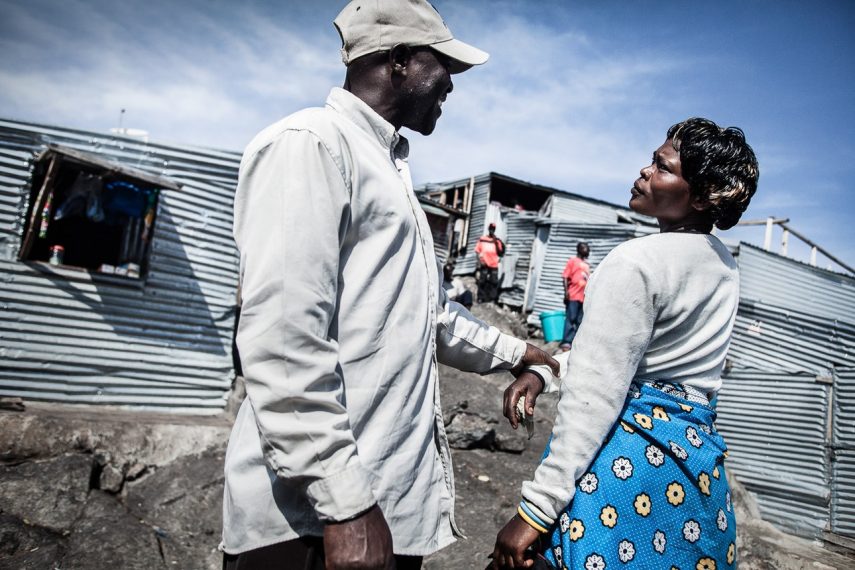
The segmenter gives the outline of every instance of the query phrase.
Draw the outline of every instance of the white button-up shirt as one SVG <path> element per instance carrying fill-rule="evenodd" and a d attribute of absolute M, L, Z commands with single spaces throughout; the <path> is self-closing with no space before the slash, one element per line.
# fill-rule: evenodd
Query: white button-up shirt
<path fill-rule="evenodd" d="M 241 256 L 242 313 L 236 338 L 248 389 L 230 438 L 225 465 L 223 550 L 234 554 L 306 535 L 322 536 L 324 522 L 346 520 L 378 503 L 390 526 L 396 554 L 427 555 L 454 541 L 454 483 L 438 394 L 437 361 L 477 373 L 510 368 L 522 359 L 526 343 L 503 334 L 447 300 L 433 248 L 430 229 L 413 191 L 407 163 L 408 141 L 356 96 L 336 87 L 329 96 L 325 108 L 305 109 L 265 129 L 250 143 L 243 157 L 235 203 L 235 237 Z"/>

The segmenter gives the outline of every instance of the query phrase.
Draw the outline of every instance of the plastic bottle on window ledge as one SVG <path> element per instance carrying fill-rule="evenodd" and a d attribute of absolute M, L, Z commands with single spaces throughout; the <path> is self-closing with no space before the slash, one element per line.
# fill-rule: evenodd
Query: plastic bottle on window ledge
<path fill-rule="evenodd" d="M 52 265 L 62 265 L 64 258 L 64 247 L 60 245 L 55 245 L 50 248 L 49 253 L 50 251 L 49 263 Z"/>
<path fill-rule="evenodd" d="M 53 191 L 48 196 L 43 207 L 41 218 L 40 228 L 38 236 L 41 239 L 46 239 L 49 227 L 53 196 Z"/>

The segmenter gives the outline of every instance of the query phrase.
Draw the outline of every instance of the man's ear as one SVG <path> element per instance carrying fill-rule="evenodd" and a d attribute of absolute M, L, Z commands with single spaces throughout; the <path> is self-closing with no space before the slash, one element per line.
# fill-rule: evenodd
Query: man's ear
<path fill-rule="evenodd" d="M 389 64 L 393 75 L 405 75 L 407 66 L 411 57 L 411 51 L 408 46 L 401 44 L 396 44 L 389 52 Z"/>

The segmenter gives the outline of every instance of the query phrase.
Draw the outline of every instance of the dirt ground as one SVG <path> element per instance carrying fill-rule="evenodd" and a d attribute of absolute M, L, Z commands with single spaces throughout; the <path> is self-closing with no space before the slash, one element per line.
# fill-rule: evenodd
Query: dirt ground
<path fill-rule="evenodd" d="M 141 569 L 166 568 L 214 570 L 221 568 L 221 556 L 217 549 L 221 526 L 222 464 L 231 421 L 228 414 L 207 418 L 161 415 L 91 407 L 70 407 L 25 402 L 24 411 L 0 410 L 0 570 Z M 506 373 L 482 377 L 442 367 L 441 372 L 442 404 L 453 449 L 457 490 L 456 519 L 467 537 L 425 560 L 425 569 L 484 569 L 498 529 L 513 515 L 521 483 L 534 471 L 551 429 L 555 396 L 546 395 L 540 398 L 533 439 L 510 429 L 500 413 L 501 394 L 511 377 Z M 739 530 L 738 547 L 742 570 L 855 569 L 855 559 L 825 549 L 821 544 L 786 535 L 760 519 L 752 498 L 734 481 Z M 525 337 L 526 327 L 518 314 L 489 305 L 475 306 L 475 314 L 513 334 Z"/>

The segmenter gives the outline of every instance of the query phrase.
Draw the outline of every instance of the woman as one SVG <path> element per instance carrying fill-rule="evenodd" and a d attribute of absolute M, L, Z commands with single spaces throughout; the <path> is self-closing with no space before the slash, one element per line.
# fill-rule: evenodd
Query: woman
<path fill-rule="evenodd" d="M 563 364 L 558 413 L 549 445 L 532 481 L 524 482 L 517 515 L 499 532 L 492 558 L 493 569 L 531 567 L 537 559 L 557 568 L 600 570 L 624 567 L 711 570 L 735 567 L 735 522 L 724 466 L 725 444 L 713 425 L 715 413 L 708 403 L 716 395 L 738 304 L 738 275 L 735 261 L 723 244 L 709 232 L 734 226 L 755 192 L 759 173 L 755 155 L 738 128 L 722 129 L 709 120 L 694 118 L 673 126 L 631 189 L 630 208 L 659 220 L 660 233 L 626 242 L 613 250 L 599 265 L 588 284 L 584 318 L 571 351 L 557 359 Z M 544 371 L 534 369 L 520 376 L 506 392 L 504 413 L 516 428 L 515 408 L 521 393 L 534 397 L 542 390 L 542 378 L 552 378 Z M 540 552 L 533 558 L 524 551 L 532 544 Z"/>

